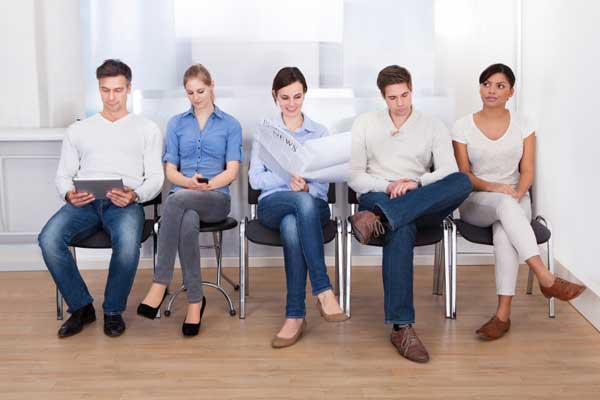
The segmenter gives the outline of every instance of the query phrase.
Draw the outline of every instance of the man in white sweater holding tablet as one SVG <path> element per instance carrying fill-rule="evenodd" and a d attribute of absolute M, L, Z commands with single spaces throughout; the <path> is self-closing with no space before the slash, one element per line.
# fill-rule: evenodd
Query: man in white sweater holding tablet
<path fill-rule="evenodd" d="M 155 197 L 161 190 L 164 176 L 161 160 L 163 148 L 161 132 L 156 124 L 142 117 L 129 113 L 127 109 L 127 97 L 131 90 L 131 69 L 124 63 L 118 60 L 107 60 L 96 70 L 103 107 L 101 112 L 70 126 L 63 140 L 61 155 L 56 178 L 56 183 L 59 193 L 66 203 L 46 224 L 39 236 L 39 242 L 46 265 L 69 307 L 70 317 L 58 331 L 58 337 L 67 337 L 79 333 L 85 325 L 95 321 L 95 312 L 92 298 L 79 272 L 68 246 L 69 242 L 87 237 L 104 228 L 111 238 L 113 251 L 104 296 L 104 333 L 112 337 L 119 336 L 126 330 L 122 316 L 138 265 L 144 214 L 141 204 Z M 76 179 L 122 179 L 123 187 L 113 189 L 97 200 L 92 193 L 77 191 L 72 182 Z"/>
<path fill-rule="evenodd" d="M 393 324 L 391 341 L 401 355 L 414 362 L 428 362 L 429 355 L 411 325 L 415 322 L 413 299 L 413 250 L 417 228 L 427 226 L 439 226 L 443 220 L 467 198 L 472 188 L 469 178 L 458 171 L 453 153 L 450 136 L 446 127 L 439 121 L 424 115 L 412 107 L 412 80 L 409 72 L 403 67 L 393 65 L 385 68 L 378 75 L 377 84 L 387 104 L 386 109 L 361 115 L 356 119 L 352 131 L 351 177 L 348 185 L 359 194 L 359 212 L 351 217 L 353 233 L 361 243 L 366 244 L 374 237 L 384 235 L 383 259 L 382 264 L 383 272 L 385 324 Z"/>

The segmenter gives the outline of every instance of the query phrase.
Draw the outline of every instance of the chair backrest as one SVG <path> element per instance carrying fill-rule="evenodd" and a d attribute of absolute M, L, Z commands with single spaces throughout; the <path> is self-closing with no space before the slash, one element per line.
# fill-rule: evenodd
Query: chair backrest
<path fill-rule="evenodd" d="M 248 181 L 248 204 L 253 205 L 258 204 L 258 199 L 261 193 L 261 190 L 256 190 L 252 188 Z M 336 191 L 334 183 L 330 183 L 328 191 L 328 204 L 336 204 Z"/>
<path fill-rule="evenodd" d="M 348 186 L 348 191 L 347 196 L 348 204 L 353 205 L 358 204 L 358 201 L 357 194 L 353 189 Z"/>

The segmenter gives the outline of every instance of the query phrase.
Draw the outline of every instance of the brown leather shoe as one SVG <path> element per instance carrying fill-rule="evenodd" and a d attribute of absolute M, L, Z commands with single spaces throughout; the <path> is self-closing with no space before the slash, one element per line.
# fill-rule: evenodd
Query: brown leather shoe
<path fill-rule="evenodd" d="M 385 228 L 381 221 L 379 216 L 370 211 L 361 211 L 349 217 L 352 228 L 352 232 L 358 241 L 363 244 L 368 244 L 371 238 L 380 236 L 385 234 Z"/>
<path fill-rule="evenodd" d="M 554 297 L 560 300 L 567 301 L 571 300 L 579 296 L 586 288 L 585 286 L 570 282 L 560 278 L 556 276 L 554 284 L 550 287 L 544 287 L 540 285 L 540 289 L 542 293 L 546 298 L 550 298 Z"/>
<path fill-rule="evenodd" d="M 307 325 L 306 320 L 304 320 L 294 336 L 290 338 L 282 338 L 276 335 L 271 342 L 271 346 L 274 348 L 282 348 L 291 346 L 297 342 L 301 337 Z"/>
<path fill-rule="evenodd" d="M 495 340 L 500 338 L 504 336 L 508 331 L 510 327 L 511 323 L 510 319 L 503 321 L 499 319 L 494 315 L 490 320 L 480 327 L 476 332 L 479 338 L 486 340 Z"/>
<path fill-rule="evenodd" d="M 318 299 L 316 305 L 316 306 L 321 316 L 328 322 L 342 322 L 348 320 L 349 318 L 343 311 L 339 313 L 331 314 L 327 314 L 324 310 L 320 301 Z"/>
<path fill-rule="evenodd" d="M 392 331 L 390 338 L 392 343 L 401 355 L 412 361 L 422 363 L 428 362 L 430 358 L 428 353 L 424 346 L 417 336 L 416 333 L 411 325 L 403 327 L 398 331 Z"/>

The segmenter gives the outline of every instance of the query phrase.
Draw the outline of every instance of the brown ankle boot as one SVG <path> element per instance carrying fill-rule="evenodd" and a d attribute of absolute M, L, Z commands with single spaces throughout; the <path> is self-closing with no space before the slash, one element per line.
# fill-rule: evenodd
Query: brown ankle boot
<path fill-rule="evenodd" d="M 381 221 L 379 216 L 370 211 L 361 211 L 349 217 L 352 228 L 352 232 L 358 241 L 363 244 L 368 244 L 371 239 L 385 234 L 385 228 Z"/>
<path fill-rule="evenodd" d="M 570 282 L 560 278 L 556 276 L 554 284 L 550 287 L 544 287 L 540 285 L 540 289 L 543 295 L 547 298 L 554 298 L 565 301 L 569 301 L 579 296 L 586 288 L 585 286 Z"/>
<path fill-rule="evenodd" d="M 488 340 L 494 340 L 498 339 L 502 337 L 507 333 L 510 328 L 511 323 L 510 319 L 503 321 L 499 319 L 494 315 L 490 320 L 479 328 L 476 333 L 481 339 Z"/>

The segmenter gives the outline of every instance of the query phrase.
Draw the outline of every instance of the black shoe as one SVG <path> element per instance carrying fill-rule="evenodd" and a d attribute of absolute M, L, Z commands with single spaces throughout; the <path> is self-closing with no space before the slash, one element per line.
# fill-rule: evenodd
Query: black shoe
<path fill-rule="evenodd" d="M 206 298 L 203 296 L 201 309 L 200 314 L 200 322 L 196 324 L 190 323 L 186 323 L 184 322 L 182 326 L 182 332 L 184 336 L 194 336 L 198 335 L 201 324 L 202 317 L 205 309 L 206 303 Z"/>
<path fill-rule="evenodd" d="M 168 291 L 166 288 L 163 297 L 161 301 L 157 307 L 152 307 L 146 304 L 142 303 L 140 303 L 137 309 L 137 314 L 146 318 L 150 319 L 154 319 L 156 318 L 163 303 L 166 297 L 167 297 Z"/>
<path fill-rule="evenodd" d="M 125 323 L 121 315 L 108 315 L 104 314 L 104 332 L 107 336 L 112 337 L 117 337 L 123 334 L 126 328 Z"/>
<path fill-rule="evenodd" d="M 93 322 L 96 320 L 95 309 L 91 303 L 73 312 L 66 322 L 65 321 L 58 331 L 58 337 L 63 338 L 67 337 L 72 336 L 82 331 L 84 326 Z"/>

